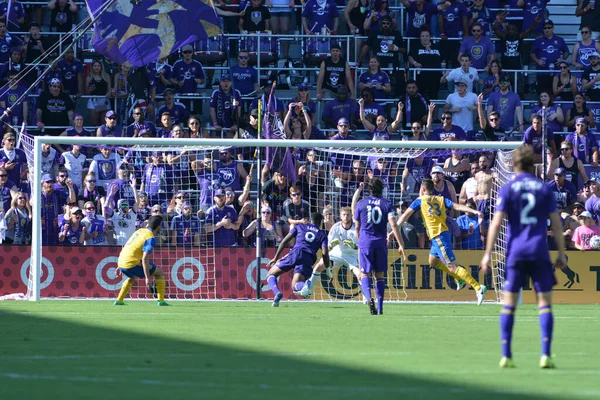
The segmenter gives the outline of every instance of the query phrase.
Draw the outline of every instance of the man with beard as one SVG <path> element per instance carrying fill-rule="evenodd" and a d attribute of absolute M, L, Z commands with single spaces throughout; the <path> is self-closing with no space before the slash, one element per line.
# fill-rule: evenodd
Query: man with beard
<path fill-rule="evenodd" d="M 123 128 L 117 124 L 117 116 L 115 112 L 111 110 L 108 110 L 105 116 L 105 124 L 97 128 L 96 135 L 98 137 L 123 137 Z"/>
<path fill-rule="evenodd" d="M 171 233 L 171 244 L 174 246 L 181 246 L 185 247 L 198 246 L 200 245 L 199 239 L 201 228 L 201 223 L 199 218 L 192 213 L 192 207 L 191 203 L 186 201 L 182 205 L 182 213 L 175 216 L 171 221 L 170 229 Z"/>
<path fill-rule="evenodd" d="M 334 93 L 341 86 L 349 89 L 351 94 L 351 99 L 355 99 L 356 95 L 355 88 L 350 67 L 346 59 L 341 56 L 341 49 L 339 45 L 334 43 L 330 48 L 330 52 L 331 56 L 322 62 L 320 66 L 320 70 L 317 81 L 317 92 L 316 96 L 317 100 L 321 100 L 325 97 L 329 97 L 328 93 L 324 93 L 324 89 Z"/>
<path fill-rule="evenodd" d="M 427 121 L 428 109 L 428 101 L 419 93 L 417 83 L 413 79 L 406 82 L 406 95 L 404 101 L 404 111 L 403 120 L 408 128 L 413 122 L 417 121 L 424 125 Z"/>
<path fill-rule="evenodd" d="M 236 232 L 240 227 L 243 220 L 243 216 L 250 205 L 244 204 L 240 213 L 241 218 L 239 218 L 234 206 L 226 205 L 225 192 L 222 188 L 215 191 L 214 200 L 215 204 L 206 211 L 204 230 L 208 237 L 209 245 L 216 247 L 230 247 L 236 245 Z"/>
<path fill-rule="evenodd" d="M 591 101 L 600 101 L 600 54 L 596 51 L 587 56 L 590 63 L 590 67 L 583 72 L 582 79 L 582 90 L 586 91 L 586 93 Z"/>
<path fill-rule="evenodd" d="M 323 109 L 322 120 L 326 128 L 335 128 L 339 120 L 343 118 L 350 121 L 355 113 L 356 107 L 356 102 L 352 99 L 348 98 L 348 89 L 344 86 L 341 85 L 337 87 L 337 97 L 332 101 L 328 101 Z"/>
<path fill-rule="evenodd" d="M 495 58 L 494 50 L 494 45 L 489 37 L 484 35 L 484 31 L 483 24 L 476 22 L 471 25 L 471 36 L 469 36 L 462 41 L 460 48 L 460 52 L 456 60 L 459 62 L 463 54 L 469 54 L 471 57 L 473 67 L 479 70 L 483 70 L 488 66 L 489 62 Z"/>
<path fill-rule="evenodd" d="M 580 214 L 585 210 L 585 205 L 580 202 L 575 202 L 573 205 L 573 210 L 572 215 L 568 215 L 568 214 L 564 216 L 564 230 L 565 242 L 569 249 L 575 249 L 575 247 L 571 245 L 571 239 L 576 228 L 577 228 L 581 225 L 579 219 Z"/>
<path fill-rule="evenodd" d="M 239 106 L 241 96 L 240 92 L 232 87 L 232 77 L 228 74 L 222 74 L 220 79 L 219 88 L 212 92 L 210 102 L 210 114 L 213 126 L 216 132 L 216 136 L 220 137 L 222 136 L 232 138 L 237 131 L 241 115 L 241 109 Z"/>
<path fill-rule="evenodd" d="M 431 141 L 438 141 L 461 140 L 466 140 L 466 134 L 464 130 L 459 126 L 453 124 L 453 118 L 452 113 L 448 111 L 444 111 L 441 116 L 442 126 L 435 129 L 431 132 L 429 139 Z"/>
<path fill-rule="evenodd" d="M 71 180 L 67 180 L 67 185 L 69 189 L 68 197 L 64 192 L 54 191 L 55 180 L 47 174 L 42 177 L 41 215 L 42 239 L 42 245 L 57 245 L 59 229 L 58 220 L 58 216 L 62 213 L 62 209 L 64 205 L 76 202 L 76 194 Z"/>
<path fill-rule="evenodd" d="M 36 112 L 37 126 L 42 132 L 51 136 L 59 136 L 63 131 L 65 126 L 70 126 L 73 119 L 74 109 L 74 104 L 70 96 L 62 92 L 61 87 L 61 80 L 54 78 L 50 83 L 50 87 L 48 91 L 42 92 L 38 99 Z M 44 129 L 46 125 L 57 128 Z"/>
<path fill-rule="evenodd" d="M 577 197 L 577 190 L 574 184 L 566 179 L 566 173 L 565 169 L 559 167 L 554 170 L 554 180 L 546 183 L 553 194 L 555 199 L 557 203 L 562 202 L 566 207 L 570 207 L 570 205 L 576 201 Z"/>
<path fill-rule="evenodd" d="M 245 182 L 248 175 L 242 163 L 235 159 L 234 158 L 230 149 L 225 149 L 220 151 L 220 158 L 216 165 L 216 170 L 220 177 L 221 186 L 226 186 L 230 187 L 234 190 L 240 190 L 241 188 L 240 180 Z"/>
<path fill-rule="evenodd" d="M 380 30 L 370 32 L 368 40 L 368 47 L 363 48 L 363 54 L 367 51 L 371 50 L 373 56 L 377 56 L 379 58 L 382 68 L 397 67 L 399 63 L 399 54 L 406 54 L 406 47 L 402 36 L 399 31 L 393 29 L 393 19 L 389 14 L 380 18 Z"/>
<path fill-rule="evenodd" d="M 550 20 L 545 20 L 543 26 L 543 35 L 535 39 L 530 55 L 530 59 L 535 63 L 538 71 L 536 75 L 537 79 L 537 89 L 539 94 L 545 91 L 552 92 L 552 83 L 554 74 L 551 72 L 540 72 L 543 70 L 553 70 L 558 63 L 566 59 L 569 53 L 569 49 L 562 37 L 554 34 L 554 23 Z"/>
<path fill-rule="evenodd" d="M 479 158 L 479 171 L 474 175 L 477 182 L 477 190 L 474 197 L 477 203 L 477 209 L 484 214 L 484 220 L 488 220 L 490 216 L 491 196 L 491 190 L 493 182 L 493 171 L 491 170 L 490 161 L 487 155 L 481 155 Z"/>
<path fill-rule="evenodd" d="M 135 107 L 132 114 L 133 123 L 126 127 L 125 132 L 125 137 L 137 137 L 141 136 L 140 132 L 144 131 L 148 131 L 152 132 L 152 137 L 157 137 L 156 125 L 151 122 L 145 121 L 145 118 L 142 107 Z"/>
<path fill-rule="evenodd" d="M 442 196 L 450 201 L 455 202 L 457 198 L 455 189 L 453 184 L 445 179 L 443 168 L 439 166 L 434 166 L 431 171 L 431 178 L 433 182 L 434 186 L 433 191 L 433 195 L 437 195 Z"/>

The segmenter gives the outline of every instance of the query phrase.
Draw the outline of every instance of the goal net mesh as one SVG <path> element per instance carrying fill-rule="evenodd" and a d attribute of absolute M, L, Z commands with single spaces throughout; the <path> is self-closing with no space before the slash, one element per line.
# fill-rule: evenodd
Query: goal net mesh
<path fill-rule="evenodd" d="M 135 146 L 103 146 L 101 137 L 96 145 L 62 146 L 66 154 L 44 154 L 40 161 L 42 181 L 49 177 L 56 182 L 42 182 L 42 264 L 40 282 L 32 281 L 28 260 L 18 260 L 23 285 L 0 293 L 27 291 L 26 297 L 31 297 L 33 285 L 39 285 L 42 298 L 116 298 L 123 279 L 117 272 L 117 261 L 121 248 L 132 232 L 141 227 L 149 216 L 160 214 L 165 218 L 151 261 L 165 272 L 168 299 L 257 299 L 256 268 L 260 268 L 260 298 L 273 298 L 266 281 L 267 263 L 274 255 L 277 245 L 294 224 L 316 211 L 325 215 L 325 229 L 340 220 L 341 208 L 350 206 L 352 195 L 360 183 L 376 176 L 383 180 L 385 187 L 384 196 L 398 206 L 417 197 L 419 180 L 429 176 L 432 167 L 443 163 L 452 154 L 450 149 L 415 149 L 406 141 L 406 148 L 390 148 L 387 141 L 376 141 L 373 148 L 344 147 L 339 149 L 302 147 L 290 149 L 296 167 L 297 183 L 291 186 L 283 166 L 276 158 L 266 165 L 264 161 L 257 168 L 256 148 L 244 146 L 231 147 L 213 146 L 187 146 L 151 145 L 152 139 L 142 139 Z M 429 244 L 425 241 L 424 248 L 408 248 L 408 263 L 403 263 L 395 245 L 390 245 L 386 300 L 401 301 L 475 301 L 474 290 L 454 291 L 452 278 L 427 265 Z M 361 300 L 358 280 L 347 267 L 334 264 L 329 278 L 324 273 L 311 298 L 317 300 Z M 459 263 L 467 265 L 479 281 L 491 284 L 491 277 L 482 277 L 472 251 L 461 250 L 461 239 L 456 236 L 454 246 Z M 34 182 L 34 141 L 30 135 L 20 134 L 20 147 L 27 154 L 30 182 Z M 510 175 L 505 159 L 510 153 L 500 152 L 497 163 L 498 176 L 493 191 Z M 146 290 L 143 279 L 138 279 L 128 297 L 135 299 L 152 299 L 155 295 Z M 71 207 L 62 207 L 69 191 L 62 174 L 74 182 L 77 200 Z M 288 299 L 299 299 L 291 291 L 291 273 L 280 278 L 280 287 Z M 501 289 L 504 265 L 497 261 L 493 276 L 495 289 Z M 480 153 L 497 150 L 463 149 L 463 156 L 475 160 Z M 257 256 L 257 221 L 258 216 L 262 218 L 260 252 Z M 88 231 L 82 235 L 76 215 L 72 210 L 76 205 L 83 213 L 80 224 Z M 495 257 L 501 260 L 502 233 Z M 48 186 L 52 186 L 52 193 L 63 191 L 62 197 L 48 195 Z M 297 191 L 301 193 L 299 200 L 290 194 Z M 226 206 L 218 204 L 220 197 Z M 471 256 L 465 263 L 460 259 Z"/>

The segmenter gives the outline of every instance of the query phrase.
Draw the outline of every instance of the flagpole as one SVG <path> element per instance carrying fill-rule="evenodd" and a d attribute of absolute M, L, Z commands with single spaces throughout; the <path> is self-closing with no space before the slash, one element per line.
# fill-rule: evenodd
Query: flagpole
<path fill-rule="evenodd" d="M 256 296 L 257 300 L 260 300 L 262 296 L 261 292 L 262 284 L 261 270 L 262 250 L 262 238 L 263 234 L 262 230 L 261 207 L 261 150 L 260 146 L 255 149 L 255 154 L 257 170 L 257 190 L 256 194 L 257 202 L 256 208 L 257 214 L 257 221 L 256 252 Z M 257 139 L 260 141 L 262 129 L 262 107 L 263 109 L 262 99 L 258 99 L 258 120 Z"/>

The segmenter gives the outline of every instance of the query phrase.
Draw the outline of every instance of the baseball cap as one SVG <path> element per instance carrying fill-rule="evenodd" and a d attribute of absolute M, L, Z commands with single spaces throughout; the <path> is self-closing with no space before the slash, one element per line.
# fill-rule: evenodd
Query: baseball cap
<path fill-rule="evenodd" d="M 347 118 L 343 117 L 339 119 L 337 124 L 340 125 L 349 125 L 349 120 Z"/>
<path fill-rule="evenodd" d="M 44 174 L 42 178 L 42 182 L 55 182 L 55 179 L 49 174 Z"/>
<path fill-rule="evenodd" d="M 225 74 L 222 74 L 220 80 L 222 81 L 227 80 L 231 81 L 232 79 L 231 80 L 231 75 L 227 73 L 223 73 Z"/>
<path fill-rule="evenodd" d="M 183 46 L 181 51 L 183 52 L 188 51 L 194 51 L 193 46 L 188 44 L 188 45 Z"/>
<path fill-rule="evenodd" d="M 549 25 L 554 26 L 554 22 L 552 20 L 548 19 L 544 21 L 544 25 Z"/>
<path fill-rule="evenodd" d="M 161 206 L 157 204 L 153 206 L 152 206 L 151 210 L 153 211 L 158 210 L 158 211 L 162 211 L 161 208 Z"/>
<path fill-rule="evenodd" d="M 381 21 L 393 22 L 393 20 L 391 16 L 390 15 L 386 15 L 381 18 Z"/>
<path fill-rule="evenodd" d="M 214 195 L 217 196 L 225 196 L 225 191 L 222 189 L 218 189 L 216 190 Z"/>
<path fill-rule="evenodd" d="M 596 52 L 598 51 L 594 51 L 588 55 L 588 59 L 590 57 L 600 57 L 600 53 Z"/>
<path fill-rule="evenodd" d="M 250 113 L 250 115 L 254 117 L 258 117 L 258 109 L 252 109 Z"/>
<path fill-rule="evenodd" d="M 501 74 L 499 78 L 499 82 L 506 82 L 510 83 L 510 77 L 506 74 Z"/>
<path fill-rule="evenodd" d="M 303 82 L 304 83 L 300 83 L 298 86 L 298 90 L 304 89 L 308 89 L 308 85 L 307 84 Z"/>
<path fill-rule="evenodd" d="M 330 47 L 330 50 L 335 49 L 341 50 L 341 48 L 339 44 L 340 43 L 334 42 L 333 42 Z"/>
<path fill-rule="evenodd" d="M 460 78 L 455 81 L 456 86 L 461 84 L 467 86 L 468 86 L 468 82 L 464 78 Z"/>
<path fill-rule="evenodd" d="M 73 214 L 79 214 L 83 215 L 83 214 L 82 210 L 78 207 L 73 207 L 72 209 L 71 207 L 70 213 Z"/>
<path fill-rule="evenodd" d="M 336 90 L 337 95 L 338 94 L 343 93 L 345 94 L 348 93 L 348 90 L 346 86 L 344 85 L 339 85 Z"/>
<path fill-rule="evenodd" d="M 599 183 L 597 179 L 594 177 L 593 177 L 589 179 L 583 184 L 585 185 L 589 185 L 593 183 L 593 184 L 597 184 Z"/>
<path fill-rule="evenodd" d="M 189 207 L 191 208 L 191 203 L 187 201 L 186 201 L 182 203 L 182 208 Z"/>
<path fill-rule="evenodd" d="M 565 175 L 565 169 L 560 167 L 558 168 L 556 168 L 554 172 L 554 175 Z"/>
<path fill-rule="evenodd" d="M 579 202 L 575 202 L 573 205 L 573 208 L 580 208 L 584 209 L 585 207 L 583 203 Z"/>
<path fill-rule="evenodd" d="M 50 85 L 59 85 L 61 84 L 61 80 L 57 78 L 52 78 L 50 81 Z"/>
<path fill-rule="evenodd" d="M 117 114 L 114 111 L 110 110 L 105 114 L 105 118 L 109 118 L 114 116 Z"/>
<path fill-rule="evenodd" d="M 431 171 L 431 175 L 438 173 L 444 174 L 443 169 L 443 168 L 439 166 L 434 166 Z"/>
<path fill-rule="evenodd" d="M 581 117 L 580 117 L 575 120 L 576 125 L 577 124 L 584 124 L 588 125 L 587 120 L 585 118 Z"/>
<path fill-rule="evenodd" d="M 592 218 L 592 217 L 591 213 L 587 211 L 583 211 L 578 217 L 579 218 Z"/>
<path fill-rule="evenodd" d="M 173 88 L 167 87 L 163 92 L 163 96 L 167 95 L 169 93 L 173 94 L 174 92 Z"/>

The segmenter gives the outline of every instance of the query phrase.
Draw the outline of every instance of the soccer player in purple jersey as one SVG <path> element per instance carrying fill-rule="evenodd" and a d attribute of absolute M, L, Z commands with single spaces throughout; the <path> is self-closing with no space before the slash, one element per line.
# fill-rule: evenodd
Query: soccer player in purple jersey
<path fill-rule="evenodd" d="M 540 319 L 542 356 L 540 362 L 540 368 L 555 368 L 551 356 L 551 347 L 553 328 L 553 316 L 551 306 L 552 288 L 556 283 L 547 243 L 547 220 L 549 215 L 554 239 L 558 250 L 555 266 L 565 270 L 566 264 L 565 247 L 560 214 L 557 210 L 555 201 L 552 193 L 543 181 L 534 177 L 535 163 L 535 154 L 530 146 L 522 146 L 515 150 L 513 161 L 516 178 L 502 187 L 498 195 L 494 217 L 489 228 L 486 249 L 480 264 L 484 273 L 489 273 L 490 256 L 500 230 L 502 220 L 505 216 L 508 222 L 506 256 L 506 275 L 504 285 L 504 304 L 500 317 L 502 351 L 503 355 L 500 362 L 500 368 L 511 368 L 515 366 L 512 359 L 511 346 L 514 315 L 520 291 L 526 276 L 530 276 L 537 294 Z"/>
<path fill-rule="evenodd" d="M 358 241 L 361 288 L 365 296 L 372 315 L 383 314 L 383 301 L 385 290 L 385 273 L 388 269 L 387 226 L 388 221 L 392 228 L 393 233 L 399 245 L 399 250 L 405 259 L 402 239 L 396 223 L 395 209 L 391 202 L 382 197 L 384 186 L 382 180 L 376 177 L 367 184 L 370 196 L 358 202 L 354 211 L 354 220 Z M 371 294 L 371 275 L 374 271 L 376 279 L 375 293 L 377 298 L 377 309 Z"/>
<path fill-rule="evenodd" d="M 267 265 L 271 267 L 268 273 L 267 281 L 274 294 L 273 307 L 278 307 L 283 295 L 279 290 L 277 278 L 282 274 L 293 269 L 294 273 L 292 280 L 292 287 L 295 294 L 300 295 L 305 281 L 311 277 L 314 265 L 316 261 L 316 254 L 321 248 L 324 265 L 329 265 L 328 241 L 327 232 L 319 228 L 324 218 L 320 213 L 316 212 L 311 214 L 311 222 L 308 224 L 302 224 L 294 226 L 289 233 L 282 241 L 279 246 L 273 259 L 269 261 Z M 288 244 L 293 238 L 297 238 L 293 248 L 287 255 L 280 259 L 281 254 Z"/>

